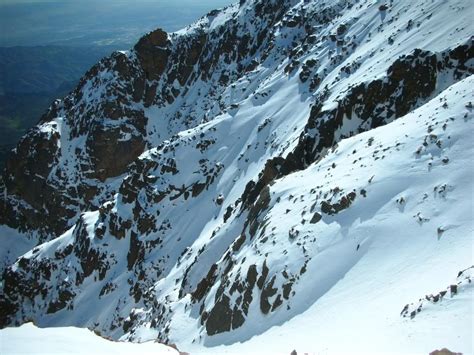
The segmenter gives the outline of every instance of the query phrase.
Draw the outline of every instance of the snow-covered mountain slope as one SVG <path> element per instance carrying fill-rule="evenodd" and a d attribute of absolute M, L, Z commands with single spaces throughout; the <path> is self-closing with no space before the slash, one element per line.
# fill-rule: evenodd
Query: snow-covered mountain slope
<path fill-rule="evenodd" d="M 464 106 L 474 100 L 472 76 L 450 88 L 417 110 L 390 124 L 345 140 L 318 163 L 280 179 L 270 187 L 270 200 L 267 211 L 261 217 L 268 234 L 243 247 L 234 258 L 243 270 L 265 256 L 266 265 L 280 265 L 274 284 L 291 285 L 291 292 L 296 292 L 289 300 L 287 313 L 295 315 L 289 322 L 279 314 L 262 315 L 258 310 L 250 311 L 252 321 L 247 319 L 240 336 L 257 334 L 269 328 L 269 323 L 280 325 L 232 350 L 239 351 L 258 348 L 289 353 L 294 348 L 300 351 L 363 352 L 391 351 L 405 353 L 425 353 L 444 347 L 465 353 L 472 353 L 473 315 L 473 233 L 474 229 L 472 200 L 474 167 L 472 163 L 473 146 L 471 137 L 474 120 L 473 110 Z M 355 197 L 341 212 L 334 214 L 321 212 L 326 204 L 334 206 L 353 191 Z M 226 333 L 206 340 L 207 345 L 229 344 L 233 338 L 238 339 L 238 329 L 233 336 Z M 285 287 L 268 299 L 271 304 L 284 299 Z M 405 317 L 400 316 L 401 311 L 412 303 Z M 455 293 L 450 290 L 450 285 L 457 285 Z M 262 239 L 268 237 L 269 242 L 262 243 Z M 178 329 L 185 326 L 176 324 Z"/>
<path fill-rule="evenodd" d="M 71 327 L 63 328 L 38 328 L 31 323 L 27 323 L 17 328 L 9 328 L 0 330 L 0 351 L 3 355 L 26 354 L 48 355 L 53 354 L 82 354 L 86 355 L 129 354 L 179 355 L 178 351 L 168 346 L 151 342 L 140 344 L 135 344 L 123 342 L 114 342 L 100 337 L 85 329 L 80 329 Z"/>
<path fill-rule="evenodd" d="M 173 35 L 157 30 L 142 38 L 131 51 L 115 53 L 91 69 L 71 95 L 55 103 L 39 124 L 21 140 L 5 170 L 0 215 L 5 244 L 0 326 L 17 325 L 32 319 L 41 326 L 86 326 L 113 338 L 138 342 L 155 339 L 176 344 L 185 351 L 289 351 L 300 347 L 306 351 L 430 351 L 445 346 L 472 353 L 472 300 L 473 186 L 472 143 L 474 60 L 472 4 L 464 1 L 400 1 L 388 3 L 369 1 L 245 1 L 212 13 Z M 440 296 L 439 292 L 459 282 L 457 294 Z"/>

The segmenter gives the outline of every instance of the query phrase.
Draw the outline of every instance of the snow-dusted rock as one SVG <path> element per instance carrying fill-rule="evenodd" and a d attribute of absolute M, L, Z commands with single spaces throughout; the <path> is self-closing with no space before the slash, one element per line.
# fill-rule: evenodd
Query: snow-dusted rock
<path fill-rule="evenodd" d="M 472 300 L 472 286 L 463 286 L 463 296 L 437 310 L 434 306 L 414 317 L 399 317 L 414 310 L 410 303 L 449 284 L 458 271 L 472 266 L 472 153 L 474 61 L 473 28 L 469 15 L 472 5 L 462 1 L 419 1 L 415 2 L 248 0 L 208 14 L 196 23 L 174 34 L 156 30 L 143 37 L 131 51 L 115 53 L 92 68 L 68 97 L 54 103 L 38 125 L 21 140 L 4 174 L 0 205 L 0 222 L 9 233 L 0 301 L 0 326 L 17 325 L 33 319 L 40 326 L 85 326 L 113 338 L 138 342 L 152 340 L 178 344 L 180 349 L 201 351 L 207 347 L 240 352 L 258 349 L 289 353 L 298 346 L 309 351 L 400 351 L 427 352 L 444 347 L 471 352 L 472 310 L 464 300 Z M 13 248 L 12 237 L 22 241 L 21 247 Z M 447 323 L 432 321 L 442 313 Z M 450 326 L 459 332 L 445 334 Z"/>

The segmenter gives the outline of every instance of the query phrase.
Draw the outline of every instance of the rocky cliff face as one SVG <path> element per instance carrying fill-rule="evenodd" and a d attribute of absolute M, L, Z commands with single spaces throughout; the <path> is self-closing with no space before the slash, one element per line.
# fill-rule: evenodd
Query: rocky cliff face
<path fill-rule="evenodd" d="M 461 11 L 445 4 L 427 2 L 414 8 L 408 16 L 409 1 L 382 6 L 363 1 L 270 1 L 246 1 L 212 12 L 184 30 L 169 34 L 159 29 L 142 37 L 131 51 L 113 53 L 88 71 L 72 94 L 54 103 L 38 124 L 19 142 L 4 171 L 0 207 L 0 223 L 31 237 L 39 244 L 3 272 L 4 287 L 0 297 L 1 327 L 33 320 L 41 325 L 83 325 L 113 337 L 134 340 L 180 341 L 177 319 L 189 319 L 190 341 L 212 346 L 226 342 L 221 334 L 234 333 L 234 340 L 247 340 L 246 328 L 262 332 L 305 310 L 318 296 L 303 297 L 305 285 L 311 284 L 307 271 L 318 272 L 311 265 L 332 242 L 325 241 L 334 231 L 331 223 L 343 224 L 345 212 L 358 209 L 371 187 L 354 182 L 343 187 L 333 186 L 330 177 L 339 162 L 335 160 L 309 191 L 318 197 L 294 215 L 292 205 L 306 197 L 283 193 L 282 183 L 314 169 L 319 169 L 341 142 L 391 123 L 424 106 L 455 84 L 474 74 L 474 49 L 468 26 L 461 29 L 445 23 L 436 44 L 423 40 L 441 26 L 443 13 Z M 336 274 L 344 275 L 361 256 L 340 266 Z M 445 147 L 430 135 L 423 144 Z M 280 209 L 285 210 L 289 221 L 277 223 Z M 371 149 L 375 138 L 370 139 L 361 149 Z M 255 328 L 264 316 L 272 320 Z M 325 294 L 326 285 L 313 294 Z"/>
<path fill-rule="evenodd" d="M 230 81 L 240 77 L 258 64 L 255 54 L 266 49 L 264 45 L 270 44 L 272 34 L 265 29 L 280 18 L 290 3 L 275 4 L 271 2 L 257 6 L 250 23 L 238 24 L 237 18 L 229 18 L 225 25 L 211 31 L 208 24 L 215 18 L 226 16 L 219 11 L 215 11 L 184 33 L 170 35 L 159 29 L 141 38 L 132 51 L 115 53 L 91 68 L 81 80 L 79 86 L 67 97 L 54 103 L 41 120 L 42 126 L 34 128 L 22 141 L 11 157 L 4 175 L 6 194 L 1 223 L 25 230 L 40 230 L 42 241 L 57 236 L 73 225 L 81 211 L 91 207 L 97 208 L 115 192 L 103 182 L 125 173 L 126 169 L 145 149 L 155 146 L 183 130 L 194 127 L 220 113 L 227 105 L 222 100 L 222 93 Z M 260 29 L 253 40 L 248 34 L 242 41 L 236 35 L 253 27 Z M 42 207 L 46 193 L 55 196 L 54 202 Z M 48 139 L 50 134 L 62 141 L 63 148 Z M 34 189 L 28 189 L 21 184 L 35 181 Z M 30 192 L 24 190 L 35 190 L 40 196 L 29 196 Z M 41 147 L 41 140 L 47 140 L 48 147 Z M 23 166 L 27 160 L 37 165 Z M 60 116 L 62 122 L 52 122 Z M 282 59 L 286 53 L 278 53 Z"/>

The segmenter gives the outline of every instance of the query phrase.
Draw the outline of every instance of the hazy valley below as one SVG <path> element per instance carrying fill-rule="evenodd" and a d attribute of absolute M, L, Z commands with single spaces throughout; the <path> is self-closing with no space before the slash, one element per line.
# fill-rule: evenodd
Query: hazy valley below
<path fill-rule="evenodd" d="M 229 4 L 228 0 L 186 1 L 182 2 L 141 0 L 131 2 L 122 0 L 116 1 L 109 0 L 101 1 L 84 0 L 78 1 L 15 1 L 5 0 L 0 5 L 0 169 L 3 169 L 7 157 L 22 135 L 35 124 L 53 101 L 66 95 L 76 86 L 79 79 L 92 65 L 115 50 L 126 50 L 132 47 L 141 35 L 160 26 L 168 31 L 174 31 L 184 27 L 211 10 Z"/>

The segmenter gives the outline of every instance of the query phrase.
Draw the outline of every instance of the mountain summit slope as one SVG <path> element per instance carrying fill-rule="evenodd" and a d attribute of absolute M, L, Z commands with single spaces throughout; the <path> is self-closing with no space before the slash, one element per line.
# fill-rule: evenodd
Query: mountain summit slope
<path fill-rule="evenodd" d="M 17 325 L 33 319 L 40 326 L 75 326 L 91 328 L 115 339 L 139 342 L 153 339 L 178 344 L 180 349 L 199 351 L 211 347 L 232 351 L 290 351 L 299 346 L 311 351 L 428 351 L 447 346 L 457 351 L 471 352 L 472 312 L 473 173 L 472 154 L 474 55 L 472 5 L 463 1 L 374 2 L 370 1 L 248 1 L 212 12 L 191 26 L 170 35 L 159 29 L 144 36 L 131 51 L 118 52 L 94 66 L 70 95 L 54 103 L 38 124 L 19 143 L 4 173 L 0 209 L 4 244 L 0 326 Z"/>

